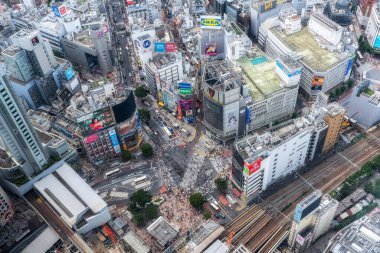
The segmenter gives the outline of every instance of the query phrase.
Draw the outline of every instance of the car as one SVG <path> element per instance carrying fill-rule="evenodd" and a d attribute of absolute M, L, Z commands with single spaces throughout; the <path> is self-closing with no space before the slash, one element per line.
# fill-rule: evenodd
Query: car
<path fill-rule="evenodd" d="M 166 121 L 163 121 L 163 123 L 166 127 L 167 125 Z"/>
<path fill-rule="evenodd" d="M 215 214 L 215 217 L 219 219 L 226 219 L 226 217 L 221 213 L 219 212 Z"/>
<path fill-rule="evenodd" d="M 156 114 L 159 115 L 160 115 L 160 112 L 157 110 L 155 110 Z"/>

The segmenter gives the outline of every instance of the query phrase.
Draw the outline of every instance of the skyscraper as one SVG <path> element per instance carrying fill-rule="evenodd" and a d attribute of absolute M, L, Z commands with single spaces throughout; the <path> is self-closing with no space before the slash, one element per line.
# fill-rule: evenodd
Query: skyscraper
<path fill-rule="evenodd" d="M 7 195 L 1 187 L 0 188 L 0 227 L 5 225 L 13 216 L 14 212 L 11 206 L 11 203 Z"/>
<path fill-rule="evenodd" d="M 29 177 L 34 173 L 40 171 L 47 162 L 48 161 L 44 150 L 35 133 L 17 98 L 6 77 L 4 69 L 0 67 L 0 136 L 4 144 L 5 148 L 15 161 L 21 165 L 21 169 L 16 167 L 13 171 L 2 171 L 1 175 L 9 179 L 13 179 L 25 176 Z"/>

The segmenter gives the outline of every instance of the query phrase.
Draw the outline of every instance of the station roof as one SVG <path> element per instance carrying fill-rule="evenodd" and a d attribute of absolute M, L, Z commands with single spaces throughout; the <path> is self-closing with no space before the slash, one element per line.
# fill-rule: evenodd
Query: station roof
<path fill-rule="evenodd" d="M 254 57 L 250 57 L 246 56 L 241 58 L 237 61 L 239 66 L 242 70 L 244 76 L 247 82 L 250 95 L 253 99 L 255 103 L 256 102 L 263 100 L 269 97 L 273 94 L 284 89 L 288 89 L 281 86 L 281 79 L 277 74 L 275 69 L 276 67 L 275 62 L 262 52 L 261 50 L 257 49 Z"/>
<path fill-rule="evenodd" d="M 326 71 L 330 69 L 336 65 L 342 60 L 347 58 L 347 54 L 340 52 L 331 52 L 327 49 L 321 47 L 317 41 L 314 35 L 309 31 L 307 27 L 302 28 L 300 32 L 298 32 L 291 34 L 287 34 L 278 26 L 277 26 L 270 29 L 273 34 L 285 44 L 288 48 L 302 56 L 302 60 L 300 60 L 310 67 L 315 71 Z"/>
<path fill-rule="evenodd" d="M 49 227 L 47 227 L 25 248 L 20 252 L 22 253 L 35 252 L 45 252 L 47 251 L 60 239 L 58 235 L 54 230 Z"/>

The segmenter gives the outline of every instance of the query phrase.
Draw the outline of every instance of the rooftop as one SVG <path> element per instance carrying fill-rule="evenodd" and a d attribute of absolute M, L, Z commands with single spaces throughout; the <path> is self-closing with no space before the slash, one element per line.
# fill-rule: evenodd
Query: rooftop
<path fill-rule="evenodd" d="M 1 54 L 6 55 L 10 57 L 14 56 L 16 54 L 21 51 L 22 51 L 22 49 L 16 45 L 11 45 L 11 46 L 7 48 L 3 51 L 2 50 Z"/>
<path fill-rule="evenodd" d="M 159 69 L 164 68 L 180 60 L 178 54 L 168 53 L 161 53 L 153 56 L 152 60 L 151 58 L 148 64 L 151 68 L 155 69 Z"/>
<path fill-rule="evenodd" d="M 281 79 L 277 74 L 275 69 L 276 65 L 274 61 L 273 61 L 260 50 L 255 51 L 255 56 L 251 57 L 246 56 L 241 58 L 237 61 L 239 65 L 243 72 L 243 74 L 248 83 L 249 92 L 254 101 L 257 102 L 263 100 L 267 98 L 273 94 L 284 89 L 281 85 Z"/>
<path fill-rule="evenodd" d="M 12 158 L 6 151 L 1 148 L 0 149 L 0 168 L 11 168 L 17 165 L 13 159 Z"/>
<path fill-rule="evenodd" d="M 149 253 L 150 251 L 149 247 L 146 245 L 144 241 L 133 232 L 132 231 L 128 231 L 122 239 L 126 243 L 137 253 Z"/>
<path fill-rule="evenodd" d="M 277 26 L 270 29 L 276 37 L 280 39 L 288 48 L 295 52 L 302 57 L 301 61 L 311 68 L 317 71 L 325 71 L 331 68 L 336 65 L 344 59 L 347 58 L 347 54 L 340 52 L 331 52 L 326 49 L 321 47 L 316 39 L 313 34 L 309 31 L 307 27 L 303 27 L 300 32 L 297 32 L 289 35 L 284 32 L 279 26 Z"/>
<path fill-rule="evenodd" d="M 178 232 L 175 228 L 168 223 L 168 222 L 161 216 L 155 220 L 147 229 L 149 233 L 153 236 L 162 247 L 165 247 L 167 243 L 171 241 L 177 236 Z"/>

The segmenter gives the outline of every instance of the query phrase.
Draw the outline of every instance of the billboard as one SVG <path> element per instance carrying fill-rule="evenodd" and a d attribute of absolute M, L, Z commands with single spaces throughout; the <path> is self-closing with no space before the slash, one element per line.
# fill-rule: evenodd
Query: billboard
<path fill-rule="evenodd" d="M 300 234 L 297 234 L 296 239 L 296 241 L 300 244 L 298 245 L 303 246 L 305 241 L 305 237 L 304 239 Z"/>
<path fill-rule="evenodd" d="M 149 48 L 151 45 L 151 41 L 149 40 L 145 40 L 143 43 L 143 47 L 145 48 Z"/>
<path fill-rule="evenodd" d="M 380 49 L 380 35 L 377 35 L 377 36 L 374 43 L 373 47 L 376 49 Z"/>
<path fill-rule="evenodd" d="M 245 117 L 246 123 L 247 124 L 251 123 L 250 122 L 250 110 L 247 106 L 246 111 Z"/>
<path fill-rule="evenodd" d="M 109 107 L 105 107 L 107 108 L 104 108 L 88 114 L 77 119 L 77 122 L 81 132 L 83 136 L 87 136 L 88 135 L 104 129 L 113 124 L 114 124 L 114 121 L 111 110 Z"/>
<path fill-rule="evenodd" d="M 217 55 L 217 51 L 216 42 L 214 41 L 210 41 L 212 42 L 207 43 L 205 49 L 205 55 L 211 56 L 215 56 Z"/>
<path fill-rule="evenodd" d="M 222 125 L 223 119 L 223 106 L 205 97 L 204 100 L 204 118 L 206 122 L 214 128 L 215 128 L 221 131 L 223 130 L 223 123 Z"/>
<path fill-rule="evenodd" d="M 96 134 L 92 134 L 94 135 L 91 135 L 87 137 L 84 139 L 84 143 L 87 144 L 91 143 L 99 139 L 98 135 Z"/>
<path fill-rule="evenodd" d="M 31 41 L 32 45 L 35 46 L 39 43 L 39 40 L 37 36 L 36 36 L 32 38 Z"/>
<path fill-rule="evenodd" d="M 277 4 L 277 1 L 275 0 L 271 0 L 269 1 L 268 1 L 260 3 L 259 8 L 259 12 L 262 13 L 270 10 L 276 8 Z"/>
<path fill-rule="evenodd" d="M 347 76 L 350 72 L 352 64 L 352 59 L 349 59 L 346 70 L 345 75 Z"/>
<path fill-rule="evenodd" d="M 230 128 L 235 127 L 238 123 L 238 113 L 236 112 L 229 112 L 227 116 L 227 126 Z"/>
<path fill-rule="evenodd" d="M 114 150 L 116 153 L 120 153 L 121 151 L 117 135 L 116 136 L 116 132 L 114 128 L 113 128 L 109 130 L 109 134 L 111 142 L 113 146 Z"/>
<path fill-rule="evenodd" d="M 221 17 L 219 16 L 201 16 L 200 19 L 200 27 L 203 29 L 221 29 L 222 26 L 221 21 Z"/>
<path fill-rule="evenodd" d="M 165 51 L 168 52 L 176 52 L 176 44 L 173 42 L 167 42 L 165 45 Z"/>
<path fill-rule="evenodd" d="M 311 90 L 322 90 L 322 88 L 324 81 L 324 77 L 318 76 L 314 76 L 312 79 L 312 85 Z"/>
<path fill-rule="evenodd" d="M 56 4 L 55 3 L 52 7 L 52 11 L 54 15 L 60 17 L 64 16 L 67 12 L 66 6 L 64 5 L 60 5 L 60 6 Z"/>
<path fill-rule="evenodd" d="M 181 96 L 182 95 L 191 95 L 192 93 L 191 84 L 189 83 L 179 83 L 179 88 Z"/>
<path fill-rule="evenodd" d="M 192 110 L 188 110 L 190 111 L 186 111 L 186 117 L 192 116 L 193 113 Z"/>
<path fill-rule="evenodd" d="M 223 93 L 210 87 L 209 87 L 205 90 L 204 94 L 209 98 L 216 102 L 221 103 L 223 102 Z"/>
<path fill-rule="evenodd" d="M 164 42 L 155 42 L 154 45 L 155 52 L 159 53 L 163 53 L 166 52 L 166 46 Z"/>
<path fill-rule="evenodd" d="M 294 214 L 294 221 L 299 222 L 305 217 L 309 215 L 311 213 L 318 208 L 321 202 L 322 194 L 320 191 L 316 191 L 307 196 L 307 197 L 297 204 Z"/>
<path fill-rule="evenodd" d="M 248 162 L 244 161 L 244 169 L 243 171 L 249 176 L 257 171 L 261 168 L 261 159 L 262 161 L 261 157 L 259 158 L 255 161 L 252 163 L 246 163 Z"/>
<path fill-rule="evenodd" d="M 66 80 L 70 80 L 74 75 L 73 67 L 71 67 L 65 71 L 65 74 Z"/>
<path fill-rule="evenodd" d="M 136 116 L 134 116 L 133 119 L 124 123 L 119 124 L 118 131 L 119 135 L 125 135 L 129 134 L 135 130 L 136 126 Z"/>
<path fill-rule="evenodd" d="M 183 108 L 185 111 L 193 109 L 193 100 L 191 99 L 187 100 L 179 100 L 179 103 L 182 109 Z"/>

